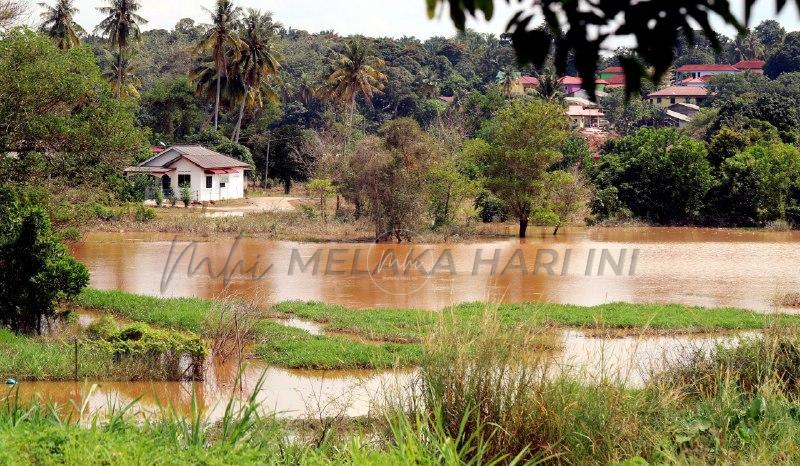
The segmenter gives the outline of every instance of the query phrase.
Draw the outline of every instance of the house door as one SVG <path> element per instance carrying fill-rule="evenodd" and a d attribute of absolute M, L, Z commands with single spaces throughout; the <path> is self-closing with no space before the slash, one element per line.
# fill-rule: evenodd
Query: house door
<path fill-rule="evenodd" d="M 171 177 L 168 175 L 163 175 L 161 179 L 161 184 L 163 195 L 166 197 L 171 195 L 172 193 L 171 182 Z"/>

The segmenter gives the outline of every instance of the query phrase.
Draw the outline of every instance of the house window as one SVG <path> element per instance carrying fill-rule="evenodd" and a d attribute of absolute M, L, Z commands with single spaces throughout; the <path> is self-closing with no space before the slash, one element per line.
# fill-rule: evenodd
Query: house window
<path fill-rule="evenodd" d="M 221 175 L 220 178 L 220 188 L 225 188 L 229 178 L 228 175 Z"/>
<path fill-rule="evenodd" d="M 207 189 L 211 189 L 213 186 L 213 180 L 212 176 L 208 175 L 207 177 L 206 175 L 206 187 Z"/>
<path fill-rule="evenodd" d="M 657 104 L 661 104 L 662 103 L 662 99 L 661 98 L 657 98 L 656 100 Z"/>
<path fill-rule="evenodd" d="M 670 104 L 675 104 L 676 102 L 676 101 L 675 97 L 671 97 L 670 100 Z"/>
<path fill-rule="evenodd" d="M 178 177 L 178 186 L 181 187 L 185 185 L 191 185 L 191 175 L 189 174 L 179 174 Z"/>

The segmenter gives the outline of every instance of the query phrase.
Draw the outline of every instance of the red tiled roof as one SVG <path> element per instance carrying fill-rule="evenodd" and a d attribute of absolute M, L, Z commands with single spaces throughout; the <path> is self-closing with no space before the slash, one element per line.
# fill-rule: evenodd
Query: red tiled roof
<path fill-rule="evenodd" d="M 704 97 L 708 95 L 708 90 L 702 87 L 696 86 L 672 86 L 653 92 L 648 95 L 649 98 L 656 97 L 671 97 L 675 96 L 684 97 Z"/>
<path fill-rule="evenodd" d="M 702 78 L 688 78 L 681 81 L 681 84 L 692 84 L 703 83 L 703 84 L 707 82 L 707 80 L 703 79 L 705 76 Z"/>
<path fill-rule="evenodd" d="M 733 67 L 740 70 L 762 70 L 765 64 L 765 61 L 761 60 L 743 60 L 734 64 Z"/>
<path fill-rule="evenodd" d="M 536 78 L 531 76 L 521 76 L 519 82 L 524 86 L 538 86 L 540 81 Z"/>
<path fill-rule="evenodd" d="M 608 84 L 610 85 L 606 85 L 606 89 L 618 89 L 626 87 L 623 85 L 625 84 Z"/>
<path fill-rule="evenodd" d="M 613 66 L 615 67 L 608 67 L 600 71 L 599 70 L 599 74 L 612 74 L 610 73 L 620 74 L 624 73 L 624 71 L 622 67 L 618 66 Z"/>
<path fill-rule="evenodd" d="M 685 64 L 676 69 L 677 72 L 690 72 L 713 71 L 730 71 L 734 72 L 739 70 L 733 66 L 728 64 Z"/>

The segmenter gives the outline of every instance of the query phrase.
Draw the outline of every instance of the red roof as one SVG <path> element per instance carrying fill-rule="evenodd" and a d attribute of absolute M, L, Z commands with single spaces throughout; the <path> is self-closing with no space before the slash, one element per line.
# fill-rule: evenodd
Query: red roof
<path fill-rule="evenodd" d="M 530 76 L 521 76 L 519 80 L 523 87 L 526 86 L 537 86 L 539 85 L 539 81 L 537 78 Z"/>
<path fill-rule="evenodd" d="M 610 84 L 605 86 L 607 90 L 612 89 L 617 89 L 626 87 L 623 85 L 625 84 Z"/>
<path fill-rule="evenodd" d="M 728 64 L 685 64 L 676 69 L 677 72 L 691 72 L 714 71 L 730 71 L 734 72 L 739 70 L 733 66 Z"/>
<path fill-rule="evenodd" d="M 765 61 L 761 60 L 742 60 L 733 65 L 736 69 L 743 70 L 762 70 L 765 64 Z"/>
<path fill-rule="evenodd" d="M 559 79 L 559 83 L 563 85 L 581 85 L 583 80 L 579 77 L 569 76 L 565 76 Z M 595 84 L 608 84 L 608 81 L 601 79 L 597 79 Z"/>
<path fill-rule="evenodd" d="M 620 74 L 624 73 L 624 71 L 622 67 L 618 66 L 614 66 L 612 67 L 608 67 L 600 71 L 599 70 L 599 74 Z"/>
<path fill-rule="evenodd" d="M 648 95 L 649 98 L 656 97 L 704 97 L 708 95 L 708 90 L 702 87 L 696 86 L 672 86 L 653 92 Z"/>
<path fill-rule="evenodd" d="M 703 80 L 704 76 L 703 78 L 689 78 L 685 79 L 680 83 L 685 85 L 688 84 L 697 84 L 699 83 L 704 84 L 708 81 L 704 79 Z"/>

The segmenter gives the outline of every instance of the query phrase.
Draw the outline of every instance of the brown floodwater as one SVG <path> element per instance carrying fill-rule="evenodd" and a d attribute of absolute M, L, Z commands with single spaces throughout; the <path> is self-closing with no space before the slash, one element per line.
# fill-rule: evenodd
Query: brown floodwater
<path fill-rule="evenodd" d="M 763 311 L 792 311 L 773 304 L 777 295 L 800 290 L 800 232 L 782 232 L 689 228 L 642 228 L 567 229 L 554 238 L 548 230 L 535 231 L 527 240 L 507 239 L 456 244 L 395 244 L 301 243 L 250 238 L 197 238 L 154 233 L 91 233 L 70 249 L 91 270 L 91 286 L 102 289 L 116 289 L 158 296 L 218 297 L 231 295 L 264 304 L 289 300 L 315 300 L 355 307 L 407 307 L 437 309 L 451 304 L 474 301 L 513 302 L 540 301 L 587 305 L 619 301 L 673 303 L 707 306 L 734 306 Z"/>
<path fill-rule="evenodd" d="M 77 413 L 83 405 L 85 416 L 105 416 L 113 409 L 117 410 L 138 398 L 137 407 L 129 412 L 145 416 L 157 415 L 169 412 L 182 416 L 191 416 L 193 396 L 207 420 L 213 422 L 222 419 L 229 399 L 239 403 L 251 395 L 263 376 L 263 383 L 256 396 L 263 414 L 286 418 L 318 418 L 329 416 L 366 416 L 379 413 L 388 399 L 395 403 L 407 398 L 418 385 L 419 373 L 414 369 L 383 371 L 355 370 L 327 371 L 281 369 L 267 366 L 257 361 L 246 362 L 238 379 L 238 364 L 212 360 L 204 382 L 20 382 L 17 386 L 22 399 L 39 398 L 59 405 L 62 413 Z M 734 335 L 628 336 L 620 338 L 600 337 L 578 331 L 566 330 L 557 335 L 561 348 L 541 355 L 540 367 L 546 367 L 551 375 L 566 373 L 586 382 L 612 381 L 632 386 L 641 386 L 652 372 L 695 351 L 709 352 L 717 345 L 730 345 L 742 338 L 752 338 L 755 332 Z M 294 321 L 293 326 L 313 328 L 313 324 Z M 0 388 L 0 400 L 13 391 Z"/>

